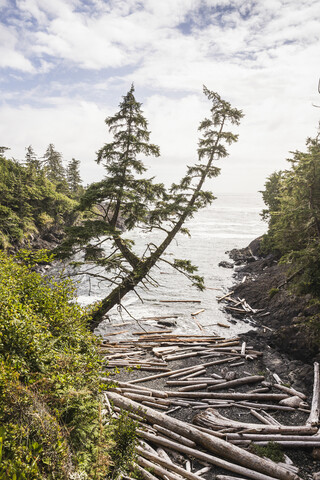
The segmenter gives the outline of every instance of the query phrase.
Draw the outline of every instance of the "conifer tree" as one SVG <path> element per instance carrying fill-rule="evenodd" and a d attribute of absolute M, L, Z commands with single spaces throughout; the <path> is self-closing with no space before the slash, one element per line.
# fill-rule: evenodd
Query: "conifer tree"
<path fill-rule="evenodd" d="M 27 167 L 31 170 L 35 172 L 40 172 L 41 168 L 41 162 L 37 157 L 31 145 L 29 145 L 26 149 L 25 159 L 25 163 Z"/>
<path fill-rule="evenodd" d="M 72 160 L 68 163 L 67 168 L 66 174 L 67 176 L 67 180 L 71 193 L 75 195 L 79 192 L 80 188 L 82 182 L 79 169 L 80 161 L 75 159 L 76 158 L 72 158 Z"/>
<path fill-rule="evenodd" d="M 173 184 L 168 192 L 163 185 L 153 183 L 153 179 L 140 177 L 146 170 L 138 154 L 159 156 L 159 147 L 149 143 L 150 133 L 147 129 L 147 120 L 142 116 L 141 105 L 134 97 L 133 85 L 120 104 L 120 110 L 112 117 L 106 118 L 106 123 L 113 136 L 113 141 L 105 145 L 98 153 L 98 163 L 103 162 L 107 171 L 107 178 L 90 186 L 81 200 L 80 207 L 89 216 L 81 226 L 70 229 L 68 236 L 60 249 L 60 254 L 66 256 L 84 249 L 87 260 L 91 260 L 104 269 L 93 275 L 101 279 L 107 279 L 114 288 L 100 303 L 92 317 L 91 328 L 95 328 L 100 322 L 105 314 L 115 305 L 121 303 L 122 298 L 139 284 L 148 281 L 151 269 L 160 261 L 167 261 L 161 257 L 178 232 L 188 233 L 182 224 L 198 210 L 211 203 L 214 198 L 213 193 L 202 190 L 205 179 L 217 176 L 220 170 L 213 162 L 228 155 L 225 145 L 237 141 L 237 135 L 224 130 L 228 124 L 239 124 L 242 115 L 241 111 L 233 108 L 216 93 L 204 88 L 204 94 L 212 102 L 211 115 L 201 122 L 199 129 L 202 135 L 199 141 L 198 160 L 193 166 L 188 167 L 186 174 L 178 184 Z M 147 244 L 145 252 L 141 255 L 135 253 L 133 243 L 122 237 L 117 225 L 120 215 L 124 220 L 125 226 L 129 230 L 135 227 L 150 231 L 159 229 L 165 232 L 165 238 L 159 245 Z M 204 288 L 203 279 L 195 273 L 198 269 L 188 260 L 175 259 L 170 265 L 183 273 L 200 289 Z M 105 252 L 102 246 L 106 240 L 111 240 L 112 246 Z"/>
<path fill-rule="evenodd" d="M 296 283 L 301 291 L 314 293 L 319 296 L 320 288 L 320 130 L 316 138 L 308 138 L 306 143 L 307 147 L 307 152 L 296 151 L 292 152 L 292 158 L 288 159 L 290 168 L 281 172 L 277 172 L 271 175 L 265 185 L 265 189 L 262 193 L 267 209 L 263 211 L 264 218 L 268 220 L 269 224 L 268 232 L 263 241 L 264 248 L 268 251 L 277 252 L 283 261 L 291 265 L 290 276 L 294 275 Z"/>
<path fill-rule="evenodd" d="M 64 192 L 67 192 L 68 188 L 67 182 L 66 180 L 65 169 L 63 165 L 62 156 L 59 152 L 55 150 L 54 144 L 49 144 L 43 157 L 44 170 L 47 178 L 57 186 L 57 190 Z"/>

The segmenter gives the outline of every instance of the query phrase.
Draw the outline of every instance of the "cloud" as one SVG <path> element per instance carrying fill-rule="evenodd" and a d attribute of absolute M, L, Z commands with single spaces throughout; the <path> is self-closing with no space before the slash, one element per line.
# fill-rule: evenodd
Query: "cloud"
<path fill-rule="evenodd" d="M 26 72 L 33 72 L 34 70 L 32 64 L 18 49 L 19 41 L 17 33 L 13 30 L 5 26 L 0 24 L 0 68 L 9 68 L 19 70 Z"/>
<path fill-rule="evenodd" d="M 198 122 L 207 114 L 208 106 L 202 94 L 202 84 L 218 92 L 235 106 L 243 109 L 246 115 L 241 125 L 239 143 L 232 147 L 230 157 L 222 165 L 224 172 L 217 182 L 221 189 L 230 187 L 244 190 L 256 184 L 261 188 L 266 175 L 284 164 L 288 150 L 298 148 L 303 149 L 305 137 L 314 133 L 320 111 L 311 105 L 320 103 L 317 92 L 320 13 L 317 0 L 271 0 L 267 2 L 246 0 L 134 0 L 67 0 L 18 0 L 14 10 L 5 0 L 0 0 L 4 15 L 0 33 L 1 39 L 0 66 L 3 72 L 2 118 L 7 119 L 1 127 L 2 138 L 21 158 L 24 154 L 24 147 L 31 143 L 42 152 L 51 141 L 67 157 L 83 158 L 84 177 L 91 181 L 95 170 L 87 162 L 106 139 L 103 121 L 106 115 L 116 110 L 120 98 L 133 82 L 150 124 L 152 140 L 161 146 L 162 156 L 158 163 L 150 161 L 152 171 L 164 179 L 181 174 L 196 155 Z M 13 82 L 6 81 L 13 69 L 17 70 Z"/>

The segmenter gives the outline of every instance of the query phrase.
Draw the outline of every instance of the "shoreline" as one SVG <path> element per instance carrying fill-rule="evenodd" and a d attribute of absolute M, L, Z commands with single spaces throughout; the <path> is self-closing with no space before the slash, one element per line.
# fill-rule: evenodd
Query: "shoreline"
<path fill-rule="evenodd" d="M 273 360 L 267 360 L 271 367 L 275 366 L 285 375 L 286 369 L 289 370 L 288 381 L 297 387 L 305 387 L 309 393 L 312 386 L 312 380 L 313 362 L 319 362 L 320 356 L 319 347 L 305 325 L 305 323 L 312 314 L 316 313 L 316 308 L 310 305 L 311 295 L 295 295 L 287 289 L 287 276 L 288 268 L 284 265 L 279 265 L 277 259 L 272 254 L 262 258 L 259 251 L 261 236 L 252 242 L 249 246 L 242 249 L 234 249 L 227 253 L 234 262 L 235 270 L 234 276 L 236 281 L 232 289 L 234 297 L 245 299 L 251 307 L 265 311 L 261 316 L 252 314 L 255 329 L 240 335 L 244 339 L 248 338 L 250 342 L 260 346 L 265 345 L 266 349 L 272 351 Z M 244 316 L 233 313 L 234 318 L 240 321 Z"/>

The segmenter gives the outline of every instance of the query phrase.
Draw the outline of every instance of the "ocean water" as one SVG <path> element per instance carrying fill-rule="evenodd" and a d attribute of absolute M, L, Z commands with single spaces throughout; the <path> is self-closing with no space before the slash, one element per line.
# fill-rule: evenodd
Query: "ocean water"
<path fill-rule="evenodd" d="M 225 294 L 235 281 L 234 270 L 218 267 L 219 262 L 223 260 L 231 261 L 226 252 L 232 249 L 245 247 L 254 239 L 266 232 L 266 224 L 261 220 L 260 213 L 263 207 L 263 203 L 259 194 L 220 194 L 211 206 L 198 212 L 186 225 L 191 233 L 191 238 L 179 233 L 165 253 L 164 258 L 170 261 L 174 258 L 189 259 L 199 268 L 197 273 L 205 278 L 206 290 L 202 292 L 191 286 L 189 280 L 171 268 L 167 263 L 161 262 L 150 271 L 154 286 L 149 286 L 148 291 L 138 286 L 137 295 L 132 292 L 123 299 L 123 308 L 114 308 L 109 315 L 109 319 L 100 324 L 97 333 L 102 335 L 110 330 L 111 324 L 143 319 L 143 326 L 147 329 L 156 324 L 156 320 L 144 320 L 148 317 L 168 317 L 173 316 L 176 322 L 175 333 L 210 334 L 214 333 L 228 337 L 247 331 L 251 326 L 239 320 L 236 324 L 230 322 L 231 317 L 223 311 L 216 298 Z M 87 304 L 105 296 L 107 292 L 103 286 L 91 284 L 89 293 L 87 282 L 82 281 L 78 291 L 80 303 Z M 151 242 L 160 242 L 159 234 L 144 234 L 139 231 L 133 231 L 127 236 L 135 241 L 136 252 L 142 253 L 145 249 L 145 245 Z M 217 325 L 218 322 L 229 325 L 228 329 Z M 191 315 L 203 309 L 197 316 Z M 198 302 L 190 303 L 193 299 Z"/>

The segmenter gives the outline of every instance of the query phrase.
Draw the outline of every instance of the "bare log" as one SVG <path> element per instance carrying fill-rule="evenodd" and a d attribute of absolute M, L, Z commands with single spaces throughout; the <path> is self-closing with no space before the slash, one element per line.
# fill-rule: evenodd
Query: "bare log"
<path fill-rule="evenodd" d="M 195 377 L 199 377 L 197 376 L 204 374 L 202 373 L 206 373 L 206 369 L 204 368 L 188 375 L 181 377 L 181 380 L 187 380 Z"/>
<path fill-rule="evenodd" d="M 190 371 L 192 368 L 194 372 L 196 368 L 198 369 L 203 368 L 203 364 L 199 366 L 195 367 L 186 367 L 168 372 L 160 373 L 162 374 L 153 375 L 146 377 L 139 378 L 128 382 L 126 383 L 133 384 L 134 384 L 151 380 L 158 378 L 160 378 L 174 375 L 179 373 L 184 373 Z"/>
<path fill-rule="evenodd" d="M 306 400 L 307 399 L 306 395 L 298 391 L 291 387 L 290 388 L 283 385 L 278 384 L 274 384 L 273 387 L 285 392 L 293 396 L 297 396 L 301 398 L 302 400 Z"/>
<path fill-rule="evenodd" d="M 320 401 L 320 387 L 319 368 L 319 364 L 318 362 L 314 362 L 314 375 L 313 394 L 311 407 L 311 411 L 306 423 L 309 425 L 318 425 L 319 423 Z"/>
<path fill-rule="evenodd" d="M 165 385 L 172 386 L 182 386 L 195 385 L 199 383 L 199 379 L 192 379 L 188 380 L 173 380 L 175 381 L 168 380 Z M 222 379 L 213 379 L 207 378 L 205 382 L 209 385 L 215 385 L 229 383 Z"/>
<path fill-rule="evenodd" d="M 193 316 L 195 316 L 205 311 L 205 309 L 201 309 L 193 313 L 190 314 Z"/>
<path fill-rule="evenodd" d="M 207 466 L 202 468 L 201 469 L 196 471 L 195 474 L 195 475 L 199 475 L 199 476 L 210 471 L 211 470 L 211 466 Z"/>
<path fill-rule="evenodd" d="M 196 443 L 192 441 L 181 435 L 179 435 L 172 431 L 160 426 L 154 423 L 153 428 L 161 433 L 166 436 L 170 438 L 183 444 L 183 445 L 191 447 L 191 448 L 196 447 Z"/>
<path fill-rule="evenodd" d="M 168 410 L 168 406 L 157 404 L 153 402 L 149 401 L 142 401 L 142 404 L 152 408 L 156 408 L 158 409 L 167 411 Z"/>
<path fill-rule="evenodd" d="M 214 478 L 216 478 L 216 480 L 246 480 L 245 478 L 241 477 L 237 477 L 226 475 L 218 475 Z M 271 476 L 270 479 L 271 480 Z"/>
<path fill-rule="evenodd" d="M 319 440 L 311 442 L 304 442 L 303 440 L 297 441 L 276 441 L 277 444 L 285 448 L 319 448 L 320 446 L 320 438 Z M 269 442 L 263 441 L 258 441 L 254 443 L 257 445 L 264 446 L 268 446 Z"/>
<path fill-rule="evenodd" d="M 202 452 L 198 450 L 192 449 L 166 439 L 148 433 L 143 431 L 138 431 L 139 435 L 143 437 L 148 439 L 153 442 L 159 444 L 186 454 L 205 462 L 212 464 L 224 469 L 250 478 L 254 480 L 273 480 L 281 477 L 273 475 L 272 478 L 268 475 L 259 472 L 250 468 L 247 468 L 237 464 L 227 461 L 215 456 Z M 289 477 L 286 476 L 286 479 L 290 478 L 296 480 L 301 480 L 299 476 L 291 476 Z M 269 463 L 271 461 L 265 460 Z M 236 456 L 234 459 L 238 459 Z"/>
<path fill-rule="evenodd" d="M 138 464 L 145 468 L 151 469 L 153 471 L 165 480 L 169 479 L 170 480 L 181 480 L 181 477 L 172 473 L 170 473 L 166 468 L 166 470 L 152 462 L 141 456 L 140 457 L 139 455 L 137 460 Z M 160 456 L 155 458 L 160 459 Z"/>
<path fill-rule="evenodd" d="M 288 442 L 302 442 L 311 443 L 316 441 L 320 443 L 320 436 L 314 435 L 305 435 L 301 434 L 301 435 L 295 434 L 297 435 L 271 434 L 263 434 L 241 433 L 227 433 L 226 437 L 228 441 L 237 440 L 250 440 L 254 442 L 264 441 L 266 442 L 270 441 L 275 442 L 283 441 Z"/>
<path fill-rule="evenodd" d="M 229 299 L 227 298 L 232 295 L 234 292 L 235 291 L 230 291 L 232 292 L 229 292 L 225 295 L 221 297 L 217 297 L 218 303 L 225 299 Z"/>
<path fill-rule="evenodd" d="M 193 391 L 204 390 L 207 388 L 208 384 L 206 383 L 199 383 L 197 384 L 193 384 L 182 387 L 178 389 L 178 391 L 183 392 Z"/>
<path fill-rule="evenodd" d="M 176 354 L 168 355 L 164 358 L 168 361 L 173 360 L 178 360 L 180 359 L 194 357 L 199 355 L 199 352 L 190 352 L 182 354 Z"/>
<path fill-rule="evenodd" d="M 233 388 L 233 387 L 242 385 L 246 384 L 257 383 L 263 381 L 265 377 L 263 376 L 255 376 L 251 375 L 253 376 L 248 376 L 240 378 L 211 386 L 208 387 L 209 392 L 210 391 L 224 389 Z"/>
<path fill-rule="evenodd" d="M 245 478 L 241 477 L 237 477 L 226 475 L 218 475 L 214 478 L 216 478 L 216 480 L 246 480 Z M 271 478 L 269 479 L 271 480 Z"/>
<path fill-rule="evenodd" d="M 269 425 L 273 423 L 268 419 L 255 410 L 251 408 L 250 413 L 258 419 L 261 423 Z"/>
<path fill-rule="evenodd" d="M 166 391 L 169 397 L 189 398 L 216 399 L 239 400 L 254 400 L 259 401 L 263 400 L 268 401 L 273 401 L 277 402 L 287 397 L 286 395 L 270 394 L 261 394 L 239 393 L 234 393 L 200 392 L 178 392 Z M 287 410 L 294 410 L 290 407 L 276 405 L 275 408 Z M 259 405 L 252 403 L 250 405 L 249 401 L 247 406 L 254 407 L 259 407 Z M 263 404 L 263 408 L 268 407 L 268 404 Z"/>
<path fill-rule="evenodd" d="M 261 425 L 254 423 L 249 423 L 232 420 L 223 416 L 216 411 L 211 407 L 204 412 L 197 414 L 193 420 L 195 424 L 206 426 L 232 428 L 236 428 L 248 430 L 255 432 L 274 433 L 285 434 L 290 433 L 299 435 L 306 434 L 311 434 L 316 432 L 316 429 L 309 426 L 285 426 L 269 425 L 265 424 Z"/>
<path fill-rule="evenodd" d="M 156 477 L 148 471 L 136 463 L 133 464 L 133 465 L 135 469 L 137 469 L 141 474 L 141 475 L 144 480 L 159 480 L 158 477 Z"/>
<path fill-rule="evenodd" d="M 182 468 L 176 465 L 171 462 L 169 462 L 162 458 L 158 456 L 156 456 L 145 450 L 140 447 L 136 447 L 136 451 L 141 455 L 149 460 L 153 461 L 153 462 L 158 464 L 181 475 L 183 477 L 192 480 L 204 480 L 201 477 L 191 472 L 189 472 Z"/>
<path fill-rule="evenodd" d="M 125 392 L 124 391 L 123 396 L 133 400 L 141 402 L 144 401 L 153 402 L 151 403 L 168 406 L 171 405 L 171 400 L 168 399 L 156 398 L 149 396 L 143 395 L 136 393 Z"/>
<path fill-rule="evenodd" d="M 162 414 L 149 408 L 144 408 L 143 414 L 148 420 L 152 422 L 173 430 L 177 433 L 186 437 L 210 451 L 231 460 L 237 458 L 237 462 L 246 467 L 259 472 L 279 478 L 281 480 L 297 480 L 298 477 L 283 469 L 278 467 L 274 462 L 261 458 L 253 454 L 228 443 L 221 439 L 207 434 L 190 425 Z M 116 405 L 124 409 L 130 409 L 134 411 L 140 411 L 141 407 L 138 403 L 129 400 L 115 393 L 111 392 L 107 395 Z"/>

